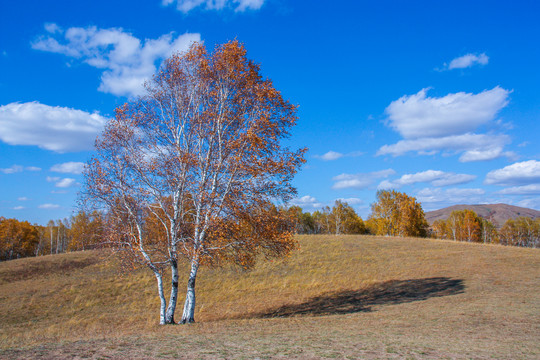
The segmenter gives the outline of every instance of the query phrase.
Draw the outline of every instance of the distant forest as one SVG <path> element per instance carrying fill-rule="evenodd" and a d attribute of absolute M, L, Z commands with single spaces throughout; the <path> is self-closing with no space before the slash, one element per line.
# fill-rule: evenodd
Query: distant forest
<path fill-rule="evenodd" d="M 431 226 L 427 223 L 423 209 L 414 197 L 392 190 L 378 191 L 376 202 L 371 205 L 371 213 L 365 221 L 358 215 L 352 206 L 343 201 L 337 200 L 332 207 L 326 206 L 314 212 L 305 212 L 298 206 L 276 208 L 276 210 L 287 214 L 292 226 L 298 234 L 369 234 L 383 236 L 412 237 L 427 237 L 459 241 L 540 248 L 540 219 L 534 220 L 528 217 L 521 217 L 507 220 L 499 230 L 489 221 L 477 215 L 473 210 L 454 210 L 446 220 L 436 220 Z M 50 220 L 46 226 L 0 217 L 0 261 L 32 256 L 38 256 L 90 249 L 107 245 L 106 241 L 107 215 L 96 211 L 90 213 L 82 211 L 71 217 L 61 220 Z M 147 233 L 154 237 L 153 241 L 160 241 L 160 229 L 156 227 L 155 222 L 149 217 Z"/>

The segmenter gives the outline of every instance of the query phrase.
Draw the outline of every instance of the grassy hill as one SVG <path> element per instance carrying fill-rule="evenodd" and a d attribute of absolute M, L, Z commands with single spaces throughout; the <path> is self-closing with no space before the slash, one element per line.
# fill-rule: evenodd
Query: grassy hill
<path fill-rule="evenodd" d="M 492 222 L 495 226 L 500 227 L 509 219 L 514 219 L 518 217 L 528 217 L 534 219 L 540 218 L 540 211 L 506 204 L 483 204 L 479 205 L 455 205 L 441 209 L 425 213 L 426 219 L 430 224 L 437 220 L 446 220 L 453 211 L 458 210 L 470 209 L 477 213 L 477 215 Z"/>
<path fill-rule="evenodd" d="M 203 270 L 198 281 L 196 324 L 159 327 L 158 322 L 158 303 L 155 280 L 147 270 L 122 277 L 116 259 L 91 251 L 23 259 L 0 263 L 0 358 L 205 358 L 426 358 L 539 358 L 540 354 L 540 250 L 424 239 L 385 238 L 366 236 L 299 236 L 300 249 L 289 258 L 261 264 L 248 273 L 234 268 Z"/>

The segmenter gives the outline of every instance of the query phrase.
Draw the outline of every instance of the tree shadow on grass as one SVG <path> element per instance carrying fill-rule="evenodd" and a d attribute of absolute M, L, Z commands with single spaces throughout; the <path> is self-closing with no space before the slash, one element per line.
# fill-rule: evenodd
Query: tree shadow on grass
<path fill-rule="evenodd" d="M 315 297 L 303 303 L 286 305 L 253 315 L 257 318 L 288 317 L 306 315 L 323 315 L 346 314 L 358 312 L 371 312 L 371 306 L 380 305 L 391 305 L 423 300 L 433 297 L 438 297 L 463 293 L 465 288 L 463 280 L 444 277 L 404 280 L 392 280 L 376 284 L 364 289 L 343 291 Z"/>

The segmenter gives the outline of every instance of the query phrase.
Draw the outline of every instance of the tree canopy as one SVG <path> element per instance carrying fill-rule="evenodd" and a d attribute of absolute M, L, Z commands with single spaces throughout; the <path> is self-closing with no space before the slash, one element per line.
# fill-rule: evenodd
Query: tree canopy
<path fill-rule="evenodd" d="M 235 40 L 219 46 L 210 54 L 201 43 L 194 43 L 186 53 L 176 54 L 165 60 L 160 70 L 146 86 L 146 95 L 120 106 L 96 143 L 97 155 L 90 161 L 85 173 L 86 197 L 108 211 L 108 241 L 115 244 L 135 262 L 146 265 L 156 276 L 161 303 L 160 323 L 173 323 L 178 283 L 177 256 L 186 257 L 191 265 L 182 322 L 194 322 L 195 281 L 200 264 L 219 264 L 223 261 L 232 261 L 246 267 L 252 266 L 259 252 L 269 256 L 283 256 L 295 247 L 287 213 L 274 211 L 273 203 L 278 200 L 287 201 L 296 193 L 290 182 L 302 163 L 305 149 L 292 151 L 280 144 L 296 121 L 296 107 L 284 99 L 269 80 L 262 77 L 259 66 L 247 58 L 244 46 Z M 166 267 L 172 271 L 171 296 L 167 307 L 163 292 L 162 275 Z"/>
<path fill-rule="evenodd" d="M 376 197 L 376 202 L 371 205 L 371 214 L 367 222 L 367 226 L 372 233 L 379 235 L 401 236 L 426 237 L 428 225 L 421 204 L 417 202 L 415 198 L 403 193 L 392 190 L 378 190 Z"/>

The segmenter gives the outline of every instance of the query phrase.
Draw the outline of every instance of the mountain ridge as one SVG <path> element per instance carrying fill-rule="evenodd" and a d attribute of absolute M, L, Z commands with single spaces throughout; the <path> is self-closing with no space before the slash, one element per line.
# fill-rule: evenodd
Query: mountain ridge
<path fill-rule="evenodd" d="M 444 220 L 448 218 L 452 211 L 469 209 L 474 211 L 479 216 L 492 222 L 495 226 L 500 227 L 509 219 L 514 219 L 521 216 L 529 217 L 533 219 L 540 218 L 540 211 L 528 208 L 521 207 L 500 203 L 498 204 L 481 204 L 469 205 L 463 204 L 455 205 L 432 211 L 426 212 L 425 217 L 429 224 L 431 224 L 437 220 Z"/>

